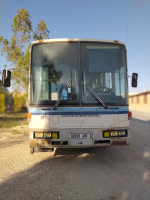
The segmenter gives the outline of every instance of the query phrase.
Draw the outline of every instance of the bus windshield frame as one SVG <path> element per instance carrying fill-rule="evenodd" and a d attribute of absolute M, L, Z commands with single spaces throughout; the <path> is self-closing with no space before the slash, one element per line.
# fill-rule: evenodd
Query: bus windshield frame
<path fill-rule="evenodd" d="M 42 43 L 33 44 L 31 50 L 30 89 L 30 105 L 37 106 L 48 106 L 46 105 L 54 106 L 59 99 L 59 106 L 103 106 L 89 92 L 87 88 L 90 87 L 99 98 L 107 105 L 128 105 L 128 95 L 127 72 L 126 51 L 125 46 L 121 44 L 100 42 L 92 42 L 89 41 L 85 42 L 64 42 Z"/>

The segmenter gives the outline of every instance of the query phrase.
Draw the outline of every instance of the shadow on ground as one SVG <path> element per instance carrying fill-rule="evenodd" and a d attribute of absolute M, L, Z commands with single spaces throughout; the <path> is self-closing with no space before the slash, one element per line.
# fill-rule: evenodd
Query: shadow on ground
<path fill-rule="evenodd" d="M 57 149 L 54 156 L 50 153 L 46 153 L 47 157 L 43 159 L 43 153 L 39 153 L 31 155 L 27 155 L 26 162 L 33 158 L 37 160 L 36 164 L 25 170 L 17 173 L 10 177 L 0 185 L 0 194 L 1 200 L 11 199 L 20 200 L 48 199 L 53 200 L 92 200 L 127 200 L 132 199 L 137 200 L 141 199 L 148 200 L 150 193 L 142 179 L 142 175 L 144 172 L 139 159 L 138 159 L 133 162 L 132 150 L 127 146 L 122 148 L 115 147 L 91 149 Z"/>
<path fill-rule="evenodd" d="M 141 120 L 136 118 L 132 118 L 133 121 L 142 123 L 147 124 L 149 124 L 150 126 L 150 120 Z"/>

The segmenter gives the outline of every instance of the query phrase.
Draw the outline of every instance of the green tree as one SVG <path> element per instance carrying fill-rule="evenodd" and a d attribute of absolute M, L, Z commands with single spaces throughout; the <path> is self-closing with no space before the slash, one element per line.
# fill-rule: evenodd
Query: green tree
<path fill-rule="evenodd" d="M 28 41 L 29 43 L 30 38 L 30 34 L 32 31 L 32 24 L 30 20 L 30 17 L 28 11 L 22 8 L 19 10 L 17 10 L 18 14 L 13 18 L 13 25 L 11 26 L 12 28 L 13 34 L 14 32 L 14 38 L 15 36 L 18 40 L 17 39 L 18 44 L 17 44 L 20 48 L 22 51 L 22 53 L 26 53 L 24 52 L 25 50 L 25 45 Z"/>
<path fill-rule="evenodd" d="M 37 29 L 36 30 L 33 34 L 33 38 L 34 40 L 47 39 L 49 38 L 49 34 L 50 32 L 47 27 L 44 21 L 42 19 L 41 21 L 38 25 Z"/>
<path fill-rule="evenodd" d="M 28 11 L 22 8 L 19 10 L 17 10 L 17 14 L 13 19 L 13 23 L 11 26 L 13 34 L 10 40 L 6 39 L 3 39 L 2 35 L 0 38 L 0 42 L 2 46 L 2 48 L 1 50 L 6 56 L 7 61 L 11 63 L 10 64 L 11 68 L 16 68 L 16 71 L 12 71 L 12 76 L 17 89 L 17 90 L 20 88 L 25 88 L 23 89 L 27 90 L 27 84 L 28 80 L 27 76 L 28 70 L 27 60 L 25 58 L 28 51 L 28 48 L 25 49 L 25 48 L 31 37 L 30 35 L 32 31 L 32 25 Z"/>
<path fill-rule="evenodd" d="M 11 25 L 12 31 L 12 37 L 9 39 L 11 40 L 5 39 L 1 36 L 0 37 L 1 52 L 6 55 L 7 62 L 11 62 L 10 63 L 11 68 L 15 68 L 17 69 L 12 71 L 12 76 L 15 87 L 14 86 L 15 90 L 23 89 L 27 92 L 28 85 L 28 81 L 29 61 L 29 56 L 30 44 L 29 44 L 31 37 L 32 31 L 33 33 L 31 18 L 27 10 L 26 10 L 22 8 L 19 10 L 17 10 L 17 14 L 13 19 L 13 24 Z M 34 33 L 34 39 L 43 39 L 48 38 L 48 34 L 50 33 L 46 26 L 45 22 L 42 19 L 36 30 L 37 38 Z M 38 32 L 39 29 L 39 34 Z"/>

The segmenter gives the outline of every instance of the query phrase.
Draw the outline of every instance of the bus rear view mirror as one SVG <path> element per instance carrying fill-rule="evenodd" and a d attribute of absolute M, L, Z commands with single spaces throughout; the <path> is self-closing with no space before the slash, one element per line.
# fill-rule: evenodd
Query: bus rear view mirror
<path fill-rule="evenodd" d="M 138 73 L 133 73 L 132 76 L 132 87 L 137 87 Z"/>
<path fill-rule="evenodd" d="M 2 83 L 4 87 L 10 87 L 11 71 L 9 70 L 3 70 L 2 79 Z"/>

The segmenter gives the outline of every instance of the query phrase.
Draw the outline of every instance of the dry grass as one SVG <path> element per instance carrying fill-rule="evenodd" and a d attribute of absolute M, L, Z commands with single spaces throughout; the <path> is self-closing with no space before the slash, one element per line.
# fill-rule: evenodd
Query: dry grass
<path fill-rule="evenodd" d="M 21 125 L 27 125 L 28 123 L 26 120 L 26 113 L 22 113 L 18 112 L 20 113 L 5 113 L 0 115 L 0 128 L 8 128 Z"/>

